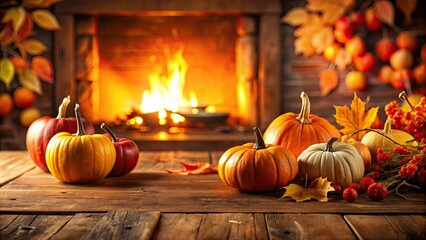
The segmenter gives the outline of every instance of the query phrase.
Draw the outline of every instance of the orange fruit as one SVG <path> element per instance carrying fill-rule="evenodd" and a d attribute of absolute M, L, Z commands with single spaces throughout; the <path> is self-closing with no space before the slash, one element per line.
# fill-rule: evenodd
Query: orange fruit
<path fill-rule="evenodd" d="M 32 91 L 26 88 L 22 87 L 18 87 L 14 92 L 13 94 L 13 98 L 15 102 L 16 106 L 20 107 L 21 108 L 26 108 L 31 106 L 34 104 L 36 96 L 35 95 Z"/>
<path fill-rule="evenodd" d="M 412 52 L 415 51 L 418 45 L 418 41 L 417 37 L 412 34 L 413 33 L 407 32 L 406 31 L 398 34 L 396 38 L 396 44 L 400 49 L 404 49 L 408 50 Z"/>
<path fill-rule="evenodd" d="M 1 116 L 5 116 L 12 112 L 13 110 L 13 102 L 12 98 L 9 94 L 5 93 L 1 93 L 3 94 L 0 94 L 0 114 Z"/>
<path fill-rule="evenodd" d="M 32 122 L 41 117 L 41 114 L 39 110 L 35 107 L 29 107 L 27 108 L 22 110 L 19 116 L 19 120 L 22 126 L 27 127 L 29 127 L 30 126 Z"/>
<path fill-rule="evenodd" d="M 404 69 L 409 69 L 412 67 L 414 60 L 413 58 L 413 54 L 409 51 L 405 49 L 399 49 L 396 51 L 391 55 L 389 60 L 390 62 L 391 67 L 395 70 Z"/>
<path fill-rule="evenodd" d="M 393 71 L 391 67 L 388 65 L 383 65 L 379 70 L 378 75 L 378 79 L 384 84 L 388 84 L 390 81 L 390 77 Z"/>
<path fill-rule="evenodd" d="M 367 86 L 367 80 L 365 76 L 362 72 L 358 71 L 351 71 L 349 72 L 348 72 L 345 78 L 345 83 L 346 87 L 350 90 L 356 91 L 360 91 L 365 90 L 365 89 Z"/>
<path fill-rule="evenodd" d="M 336 57 L 337 53 L 341 48 L 340 44 L 334 43 L 332 45 L 328 45 L 325 49 L 323 53 L 323 55 L 326 60 L 331 62 L 334 61 L 335 57 Z"/>

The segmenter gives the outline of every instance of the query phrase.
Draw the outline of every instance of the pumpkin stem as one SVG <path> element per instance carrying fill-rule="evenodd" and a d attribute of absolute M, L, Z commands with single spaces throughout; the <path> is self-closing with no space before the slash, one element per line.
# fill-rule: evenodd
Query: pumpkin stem
<path fill-rule="evenodd" d="M 257 150 L 263 149 L 266 149 L 266 146 L 261 133 L 259 129 L 260 128 L 254 127 L 253 129 L 256 141 L 254 146 L 252 147 Z"/>
<path fill-rule="evenodd" d="M 384 125 L 383 133 L 384 135 L 388 135 L 390 134 L 392 129 L 391 127 L 392 123 L 392 119 L 391 118 L 387 118 Z"/>
<path fill-rule="evenodd" d="M 64 98 L 58 109 L 58 114 L 56 118 L 56 119 L 65 118 L 66 116 L 66 112 L 68 104 L 69 106 L 70 101 L 70 97 L 68 94 L 68 96 Z"/>
<path fill-rule="evenodd" d="M 82 121 L 82 117 L 80 111 L 80 107 L 78 103 L 76 103 L 75 106 L 75 115 L 77 122 L 77 133 L 76 133 L 73 135 L 80 136 L 86 135 Z"/>
<path fill-rule="evenodd" d="M 115 143 L 113 142 L 117 142 L 116 136 L 115 135 L 109 127 L 104 123 L 103 122 L 100 126 L 100 128 L 106 132 L 107 132 L 110 137 L 112 142 Z"/>
<path fill-rule="evenodd" d="M 313 120 L 309 119 L 310 111 L 310 101 L 308 96 L 303 90 L 300 96 L 302 100 L 302 105 L 300 113 L 296 119 L 300 122 L 303 123 L 311 123 L 312 121 Z"/>
<path fill-rule="evenodd" d="M 324 151 L 332 152 L 334 151 L 332 146 L 334 142 L 338 140 L 338 138 L 337 137 L 334 137 L 330 138 L 327 142 L 326 147 Z"/>
<path fill-rule="evenodd" d="M 407 93 L 405 91 L 401 91 L 403 92 L 399 93 L 398 97 L 403 101 L 405 101 L 408 105 L 410 109 L 410 112 L 413 111 L 413 106 L 409 100 L 408 97 Z"/>

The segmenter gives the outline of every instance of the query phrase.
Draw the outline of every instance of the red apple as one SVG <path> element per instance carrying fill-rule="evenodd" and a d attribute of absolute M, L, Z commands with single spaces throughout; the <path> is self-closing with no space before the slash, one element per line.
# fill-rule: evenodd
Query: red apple
<path fill-rule="evenodd" d="M 357 35 L 347 41 L 345 45 L 345 51 L 355 57 L 365 53 L 366 49 L 365 43 L 359 35 Z"/>
<path fill-rule="evenodd" d="M 380 201 L 386 198 L 388 193 L 386 185 L 382 183 L 374 183 L 369 186 L 367 191 L 369 198 L 373 200 L 374 201 Z"/>
<path fill-rule="evenodd" d="M 106 124 L 102 123 L 100 128 L 106 131 L 114 145 L 116 152 L 116 160 L 113 168 L 108 175 L 110 177 L 115 177 L 122 176 L 131 172 L 136 166 L 138 161 L 139 153 L 139 149 L 136 143 L 131 140 L 124 138 L 117 138 L 111 130 Z"/>
<path fill-rule="evenodd" d="M 339 18 L 335 21 L 334 25 L 335 29 L 346 29 L 350 28 L 353 29 L 353 27 L 351 21 L 345 16 L 343 16 Z"/>
<path fill-rule="evenodd" d="M 378 79 L 384 84 L 388 84 L 390 81 L 390 77 L 393 71 L 391 67 L 388 65 L 383 65 L 379 70 L 378 75 Z"/>
<path fill-rule="evenodd" d="M 410 70 L 408 69 L 400 69 L 398 70 L 394 70 L 391 74 L 390 79 L 390 83 L 393 88 L 400 90 L 404 90 L 406 87 L 406 86 L 410 86 L 412 79 L 412 74 Z"/>
<path fill-rule="evenodd" d="M 410 32 L 405 31 L 399 33 L 396 38 L 396 44 L 398 47 L 399 48 L 406 49 L 412 52 L 415 51 L 418 45 L 418 38 L 415 36 Z"/>
<path fill-rule="evenodd" d="M 351 23 L 347 17 L 343 16 L 344 17 L 341 17 L 337 20 L 336 21 L 334 25 L 334 36 L 336 40 L 340 43 L 347 43 L 345 42 L 352 38 L 353 34 L 353 27 Z"/>
<path fill-rule="evenodd" d="M 347 187 L 349 188 L 344 189 L 342 196 L 345 201 L 350 202 L 355 202 L 357 200 L 358 196 L 358 191 L 351 187 Z"/>
<path fill-rule="evenodd" d="M 376 61 L 374 55 L 371 53 L 368 52 L 356 57 L 355 57 L 353 61 L 356 69 L 363 72 L 367 72 L 371 70 L 375 67 L 376 63 Z"/>
<path fill-rule="evenodd" d="M 375 12 L 373 8 L 368 8 L 364 13 L 365 20 L 366 24 L 368 30 L 375 31 L 379 30 L 381 27 L 381 23 L 380 21 L 375 14 Z"/>
<path fill-rule="evenodd" d="M 348 18 L 350 22 L 354 28 L 358 28 L 362 27 L 365 23 L 364 15 L 360 12 L 354 12 L 350 14 L 349 14 Z"/>
<path fill-rule="evenodd" d="M 426 67 L 426 63 L 424 62 L 422 62 L 415 67 L 412 72 L 413 78 L 417 84 L 421 85 L 419 86 L 424 86 L 426 81 L 425 79 Z"/>
<path fill-rule="evenodd" d="M 375 47 L 375 51 L 377 55 L 377 56 L 381 61 L 386 62 L 388 61 L 391 55 L 395 52 L 397 48 L 396 45 L 392 39 L 388 38 L 382 38 L 376 43 Z"/>

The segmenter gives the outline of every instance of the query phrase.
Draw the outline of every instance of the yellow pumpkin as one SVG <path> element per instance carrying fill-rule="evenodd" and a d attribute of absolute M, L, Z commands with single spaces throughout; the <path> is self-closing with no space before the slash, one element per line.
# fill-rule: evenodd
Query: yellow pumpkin
<path fill-rule="evenodd" d="M 392 119 L 388 118 L 385 123 L 383 130 L 377 129 L 372 129 L 375 131 L 370 131 L 363 136 L 361 143 L 365 144 L 369 149 L 372 157 L 372 163 L 377 163 L 377 148 L 387 149 L 391 149 L 395 148 L 399 144 L 404 145 L 408 145 L 417 146 L 417 142 L 416 142 L 414 137 L 408 133 L 404 131 L 391 128 Z"/>
<path fill-rule="evenodd" d="M 364 161 L 357 151 L 355 147 L 350 144 L 341 142 L 336 142 L 339 138 L 333 137 L 326 142 L 328 143 L 320 143 L 312 145 L 302 152 L 298 159 L 299 171 L 300 175 L 304 178 L 306 177 L 309 182 L 319 177 L 327 178 L 329 180 L 343 188 L 348 187 L 350 183 L 359 182 L 364 175 Z"/>
<path fill-rule="evenodd" d="M 47 146 L 46 153 L 46 160 L 47 166 L 52 175 L 63 182 L 70 183 L 85 183 L 96 182 L 106 177 L 110 172 L 114 166 L 116 155 L 114 145 L 107 136 L 100 134 L 86 135 L 84 130 L 78 103 L 76 105 L 75 111 L 77 122 L 77 133 L 73 134 L 66 132 L 62 132 L 58 133 L 52 137 Z"/>
<path fill-rule="evenodd" d="M 325 142 L 332 137 L 340 137 L 341 135 L 338 129 L 325 119 L 316 115 L 310 113 L 310 103 L 308 95 L 303 91 L 300 96 L 302 100 L 302 105 L 300 114 L 289 112 L 281 115 L 272 121 L 264 133 L 264 141 L 269 144 L 280 145 L 290 150 L 295 156 L 297 159 L 301 152 L 313 144 Z"/>
<path fill-rule="evenodd" d="M 229 149 L 221 156 L 218 165 L 218 172 L 221 179 L 226 185 L 245 191 L 262 192 L 275 190 L 284 186 L 291 182 L 297 176 L 298 170 L 297 162 L 295 156 L 287 149 L 281 146 L 265 144 L 258 128 L 254 128 L 256 143 L 247 143 L 241 146 L 236 146 Z"/>

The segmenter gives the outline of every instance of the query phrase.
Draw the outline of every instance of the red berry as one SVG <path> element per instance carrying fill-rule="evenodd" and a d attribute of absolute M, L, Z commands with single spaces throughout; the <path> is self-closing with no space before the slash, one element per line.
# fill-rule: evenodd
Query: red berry
<path fill-rule="evenodd" d="M 365 192 L 366 191 L 367 191 L 369 186 L 374 183 L 375 183 L 375 181 L 372 177 L 368 176 L 365 177 L 361 179 L 363 180 L 360 181 L 361 191 Z"/>
<path fill-rule="evenodd" d="M 382 183 L 372 183 L 368 188 L 368 197 L 374 201 L 380 201 L 386 198 L 388 193 L 386 185 L 385 185 Z"/>
<path fill-rule="evenodd" d="M 348 202 L 354 202 L 356 201 L 358 197 L 358 193 L 357 192 L 354 188 L 349 187 L 344 190 L 342 195 L 344 200 Z"/>
<path fill-rule="evenodd" d="M 335 189 L 334 193 L 337 194 L 341 194 L 342 192 L 342 190 L 340 186 L 338 185 L 333 185 L 331 186 Z"/>
<path fill-rule="evenodd" d="M 347 187 L 355 189 L 358 193 L 359 192 L 361 191 L 361 187 L 359 183 L 352 183 Z"/>

